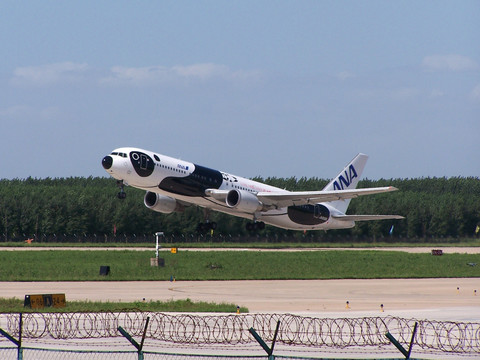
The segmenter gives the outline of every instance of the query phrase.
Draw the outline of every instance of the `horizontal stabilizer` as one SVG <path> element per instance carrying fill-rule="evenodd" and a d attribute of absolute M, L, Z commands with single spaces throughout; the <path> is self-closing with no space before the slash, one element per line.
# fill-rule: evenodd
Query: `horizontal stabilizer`
<path fill-rule="evenodd" d="M 404 217 L 403 216 L 395 215 L 333 215 L 331 216 L 337 220 L 344 221 L 361 221 L 380 220 L 395 220 L 404 219 Z"/>

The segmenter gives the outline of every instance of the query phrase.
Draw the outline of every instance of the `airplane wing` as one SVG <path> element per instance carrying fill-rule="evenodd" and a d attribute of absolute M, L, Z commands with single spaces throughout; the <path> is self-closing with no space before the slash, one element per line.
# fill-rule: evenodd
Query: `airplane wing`
<path fill-rule="evenodd" d="M 394 191 L 399 190 L 394 187 L 378 187 L 376 188 L 355 189 L 347 190 L 319 191 L 291 192 L 280 192 L 276 193 L 272 192 L 261 192 L 257 194 L 257 197 L 264 205 L 276 208 L 281 208 L 291 206 L 295 206 L 340 200 L 343 200 L 355 198 L 359 196 L 368 195 Z"/>
<path fill-rule="evenodd" d="M 271 192 L 260 192 L 256 194 L 259 201 L 267 208 L 284 208 L 290 206 L 295 206 L 340 200 L 350 199 L 365 195 L 369 195 L 399 190 L 394 187 L 378 187 L 376 188 L 355 189 L 345 190 L 319 191 L 289 192 L 287 191 Z M 230 190 L 226 190 L 206 189 L 206 195 L 220 201 L 225 201 L 225 200 Z"/>

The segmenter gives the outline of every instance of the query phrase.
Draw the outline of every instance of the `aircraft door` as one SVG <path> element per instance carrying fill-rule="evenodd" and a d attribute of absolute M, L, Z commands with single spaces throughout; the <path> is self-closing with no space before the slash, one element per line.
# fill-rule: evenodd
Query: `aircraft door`
<path fill-rule="evenodd" d="M 140 157 L 140 167 L 142 170 L 146 170 L 147 169 L 148 159 L 146 155 L 145 154 L 141 154 Z"/>
<path fill-rule="evenodd" d="M 154 172 L 155 164 L 152 158 L 151 158 L 146 154 L 139 151 L 132 151 L 130 154 L 130 159 L 133 166 L 136 172 L 139 176 L 144 177 L 150 176 Z"/>

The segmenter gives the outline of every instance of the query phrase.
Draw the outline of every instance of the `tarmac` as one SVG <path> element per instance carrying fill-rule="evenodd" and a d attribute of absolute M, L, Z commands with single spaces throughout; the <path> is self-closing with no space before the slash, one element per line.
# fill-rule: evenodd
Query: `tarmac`
<path fill-rule="evenodd" d="M 480 322 L 480 278 L 452 278 L 450 279 L 384 279 L 362 280 L 274 280 L 246 281 L 136 281 L 115 282 L 111 281 L 87 282 L 0 282 L 0 296 L 4 298 L 18 298 L 23 299 L 25 295 L 62 293 L 66 295 L 66 302 L 80 300 L 123 302 L 146 301 L 162 301 L 186 299 L 218 303 L 229 303 L 248 308 L 249 312 L 312 314 L 326 316 L 355 316 L 390 315 L 437 320 L 468 321 Z"/>

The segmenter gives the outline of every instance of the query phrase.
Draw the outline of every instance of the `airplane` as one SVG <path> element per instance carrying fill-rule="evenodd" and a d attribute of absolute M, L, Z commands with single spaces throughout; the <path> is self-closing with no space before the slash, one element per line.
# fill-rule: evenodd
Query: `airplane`
<path fill-rule="evenodd" d="M 353 228 L 358 221 L 404 219 L 397 215 L 347 215 L 346 212 L 351 199 L 360 196 L 396 191 L 395 186 L 355 189 L 369 156 L 360 153 L 334 178 L 321 191 L 289 191 L 221 171 L 216 170 L 154 152 L 132 147 L 122 147 L 114 150 L 102 159 L 102 165 L 108 174 L 117 180 L 120 191 L 117 196 L 121 199 L 127 197 L 123 187 L 126 185 L 145 190 L 144 203 L 147 208 L 165 214 L 183 211 L 186 207 L 195 205 L 205 209 L 205 222 L 198 225 L 202 231 L 215 230 L 218 224 L 209 221 L 210 210 L 216 211 L 252 220 L 245 227 L 250 231 L 265 229 L 265 224 L 289 230 L 324 230 Z"/>

